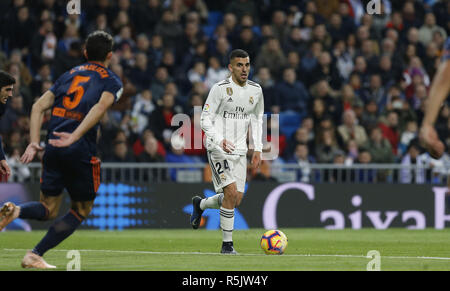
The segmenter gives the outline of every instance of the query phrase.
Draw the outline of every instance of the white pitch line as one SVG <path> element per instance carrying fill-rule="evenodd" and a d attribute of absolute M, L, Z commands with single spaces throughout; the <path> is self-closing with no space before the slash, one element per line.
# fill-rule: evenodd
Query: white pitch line
<path fill-rule="evenodd" d="M 166 252 L 144 251 L 122 250 L 93 250 L 83 249 L 77 251 L 84 252 L 97 252 L 110 253 L 139 254 L 162 255 L 223 255 L 219 253 L 197 252 Z M 358 255 L 320 254 L 284 254 L 281 256 L 277 256 L 275 255 L 270 257 L 331 257 L 354 258 L 361 258 L 369 259 L 373 258 L 362 255 Z M 408 259 L 431 260 L 446 260 L 450 261 L 450 257 L 445 257 L 411 256 L 385 256 L 381 255 L 381 258 L 394 259 Z M 241 253 L 235 256 L 268 256 L 264 254 L 251 254 Z M 5 248 L 4 251 L 26 251 L 29 249 L 11 249 Z M 63 250 L 57 249 L 51 251 L 67 252 L 71 250 Z"/>

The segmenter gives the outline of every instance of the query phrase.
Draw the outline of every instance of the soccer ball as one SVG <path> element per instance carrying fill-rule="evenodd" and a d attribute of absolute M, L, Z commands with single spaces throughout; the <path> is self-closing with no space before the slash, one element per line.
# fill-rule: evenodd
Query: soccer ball
<path fill-rule="evenodd" d="M 269 255 L 275 255 L 273 254 L 279 255 L 283 254 L 288 244 L 288 240 L 286 235 L 282 232 L 279 230 L 270 230 L 265 232 L 262 236 L 260 243 L 260 245 L 264 252 Z"/>

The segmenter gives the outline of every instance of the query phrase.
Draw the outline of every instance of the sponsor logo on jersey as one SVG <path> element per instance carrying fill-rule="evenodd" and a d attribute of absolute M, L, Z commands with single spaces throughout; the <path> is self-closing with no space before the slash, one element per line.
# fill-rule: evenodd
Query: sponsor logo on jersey
<path fill-rule="evenodd" d="M 226 90 L 226 91 L 229 96 L 233 95 L 233 91 L 231 87 L 227 87 Z"/>

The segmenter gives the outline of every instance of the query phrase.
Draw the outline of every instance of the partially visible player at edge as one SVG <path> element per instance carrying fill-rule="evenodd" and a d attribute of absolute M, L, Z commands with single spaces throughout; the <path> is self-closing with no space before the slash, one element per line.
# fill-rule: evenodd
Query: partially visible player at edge
<path fill-rule="evenodd" d="M 8 99 L 12 97 L 13 87 L 16 82 L 13 76 L 3 71 L 0 71 L 0 117 L 2 116 L 6 108 L 6 104 Z M 11 174 L 10 168 L 6 160 L 2 145 L 2 140 L 0 136 L 0 174 L 7 177 Z"/>
<path fill-rule="evenodd" d="M 443 155 L 445 148 L 443 142 L 439 140 L 437 133 L 434 127 L 434 125 L 441 107 L 444 101 L 450 93 L 450 36 L 446 41 L 442 58 L 442 61 L 434 78 L 429 93 L 429 99 L 426 106 L 425 115 L 420 129 L 419 138 L 422 144 L 433 158 L 439 159 Z M 448 194 L 450 194 L 450 174 L 447 178 Z"/>
<path fill-rule="evenodd" d="M 4 204 L 0 211 L 0 230 L 16 218 L 43 220 L 55 219 L 58 213 L 64 188 L 68 191 L 71 199 L 71 208 L 68 213 L 54 222 L 44 237 L 32 250 L 27 252 L 22 261 L 22 268 L 56 268 L 46 263 L 42 257 L 48 250 L 55 247 L 73 233 L 92 210 L 93 205 L 100 182 L 100 162 L 96 157 L 96 138 L 99 121 L 113 103 L 119 100 L 122 93 L 122 83 L 118 77 L 107 68 L 112 57 L 113 39 L 109 34 L 101 31 L 95 31 L 87 37 L 84 54 L 88 62 L 72 69 L 61 76 L 50 89 L 41 96 L 32 107 L 30 127 L 30 143 L 20 160 L 24 163 L 28 163 L 32 161 L 38 151 L 44 150 L 40 145 L 40 131 L 44 112 L 51 108 L 52 115 L 48 127 L 48 143 L 45 148 L 42 171 L 40 201 L 27 203 L 17 206 L 10 202 Z"/>
<path fill-rule="evenodd" d="M 421 127 L 419 137 L 422 144 L 433 158 L 440 158 L 443 154 L 445 147 L 443 143 L 439 139 L 434 126 L 436 119 L 444 101 L 450 93 L 450 36 L 446 41 L 442 58 L 442 61 L 434 78 L 429 93 L 429 98 L 426 106 L 425 115 Z"/>
<path fill-rule="evenodd" d="M 223 239 L 221 254 L 236 254 L 233 244 L 232 235 L 234 227 L 234 209 L 241 204 L 245 187 L 247 168 L 247 136 L 249 124 L 251 125 L 252 136 L 254 144 L 254 151 L 251 161 L 253 168 L 260 166 L 262 147 L 262 120 L 264 109 L 263 93 L 260 85 L 247 79 L 250 71 L 250 61 L 248 53 L 243 50 L 238 49 L 231 52 L 228 66 L 231 76 L 224 80 L 213 85 L 206 100 L 201 116 L 201 127 L 206 136 L 206 144 L 208 160 L 213 174 L 213 184 L 217 194 L 211 197 L 203 199 L 198 196 L 192 197 L 193 210 L 190 220 L 191 225 L 195 230 L 199 227 L 203 211 L 208 208 L 220 209 L 220 223 Z"/>

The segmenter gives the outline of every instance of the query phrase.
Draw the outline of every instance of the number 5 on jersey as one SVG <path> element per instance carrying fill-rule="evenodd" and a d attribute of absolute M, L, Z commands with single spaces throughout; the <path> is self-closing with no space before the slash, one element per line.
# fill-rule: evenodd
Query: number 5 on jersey
<path fill-rule="evenodd" d="M 80 84 L 85 83 L 86 83 L 90 80 L 90 76 L 86 76 L 76 75 L 73 79 L 73 80 L 67 92 L 65 93 L 68 95 L 75 94 L 73 100 L 70 96 L 65 96 L 63 99 L 63 105 L 66 109 L 71 110 L 78 106 L 85 92 L 85 91 L 84 87 Z"/>

